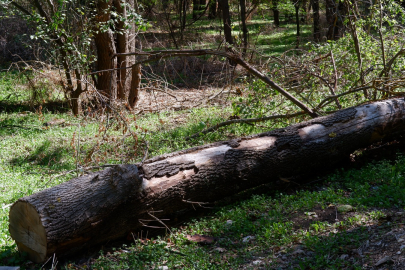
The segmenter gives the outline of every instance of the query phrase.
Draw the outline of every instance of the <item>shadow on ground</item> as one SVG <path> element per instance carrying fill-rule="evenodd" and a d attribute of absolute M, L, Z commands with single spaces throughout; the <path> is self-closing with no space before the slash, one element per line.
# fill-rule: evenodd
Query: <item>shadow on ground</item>
<path fill-rule="evenodd" d="M 63 157 L 66 156 L 69 151 L 68 147 L 55 147 L 52 145 L 52 141 L 46 140 L 42 144 L 32 151 L 30 151 L 30 155 L 27 156 L 23 155 L 13 158 L 9 161 L 12 165 L 19 166 L 26 165 L 38 167 L 37 166 L 51 168 L 49 169 L 60 171 L 71 169 L 71 165 L 67 162 L 63 162 Z"/>

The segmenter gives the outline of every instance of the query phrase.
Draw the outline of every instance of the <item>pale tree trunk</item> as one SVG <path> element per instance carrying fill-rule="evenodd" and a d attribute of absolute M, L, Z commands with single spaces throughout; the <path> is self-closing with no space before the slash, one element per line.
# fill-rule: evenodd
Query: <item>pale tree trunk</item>
<path fill-rule="evenodd" d="M 129 106 L 133 109 L 139 100 L 139 94 L 141 82 L 141 68 L 142 68 L 140 64 L 136 64 L 132 69 L 132 75 L 131 86 L 129 94 L 128 101 Z"/>
<path fill-rule="evenodd" d="M 97 51 L 97 66 L 98 70 L 108 70 L 116 68 L 116 59 L 117 58 L 113 57 L 116 52 L 113 35 L 111 30 L 109 29 L 102 31 L 99 29 L 95 29 L 98 31 L 95 35 L 94 38 Z M 96 88 L 102 91 L 108 95 L 110 99 L 115 99 L 117 95 L 117 71 L 109 71 L 107 72 L 101 72 L 98 76 Z M 109 11 L 112 5 L 112 0 L 98 0 L 97 5 L 97 23 L 106 23 L 110 18 L 110 13 Z"/>
<path fill-rule="evenodd" d="M 295 183 L 319 169 L 331 168 L 343 160 L 347 160 L 354 151 L 368 146 L 372 143 L 401 138 L 405 131 L 405 98 L 397 98 L 363 105 L 339 111 L 333 114 L 297 124 L 292 126 L 244 138 L 197 147 L 153 158 L 141 164 L 131 165 L 118 165 L 108 169 L 76 178 L 57 186 L 20 199 L 10 207 L 9 226 L 11 237 L 15 240 L 20 251 L 26 252 L 31 260 L 38 263 L 44 261 L 55 253 L 58 256 L 110 241 L 127 235 L 131 232 L 139 230 L 149 222 L 163 219 L 174 213 L 180 213 L 204 203 L 212 203 L 245 190 L 265 184 L 273 186 L 275 190 L 283 183 L 282 179 L 294 178 Z"/>

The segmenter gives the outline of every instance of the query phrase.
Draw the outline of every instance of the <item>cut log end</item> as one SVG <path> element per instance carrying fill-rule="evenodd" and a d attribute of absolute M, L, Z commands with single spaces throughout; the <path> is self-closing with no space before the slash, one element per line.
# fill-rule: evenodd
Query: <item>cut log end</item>
<path fill-rule="evenodd" d="M 26 202 L 22 201 L 17 201 L 11 208 L 9 219 L 10 221 L 9 229 L 11 236 L 15 241 L 20 252 L 26 252 L 31 260 L 34 262 L 42 262 L 46 259 L 47 249 L 45 228 L 42 224 L 40 216 L 37 210 L 33 206 Z"/>

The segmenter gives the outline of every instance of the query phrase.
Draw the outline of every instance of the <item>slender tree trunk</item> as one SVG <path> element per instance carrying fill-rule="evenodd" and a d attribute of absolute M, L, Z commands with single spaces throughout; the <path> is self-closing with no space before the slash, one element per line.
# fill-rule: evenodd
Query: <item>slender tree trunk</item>
<path fill-rule="evenodd" d="M 231 20 L 230 16 L 229 5 L 228 0 L 220 0 L 223 18 L 225 40 L 229 45 L 233 45 L 233 40 L 231 30 L 232 32 L 231 24 Z"/>
<path fill-rule="evenodd" d="M 333 35 L 335 40 L 340 39 L 338 38 L 343 37 L 343 35 L 345 32 L 345 26 L 344 21 L 347 17 L 347 12 L 346 1 L 342 0 L 339 0 L 338 7 L 337 5 L 337 10 L 335 20 L 336 22 L 334 30 L 334 35 Z"/>
<path fill-rule="evenodd" d="M 248 30 L 246 24 L 246 0 L 240 0 L 240 4 L 241 20 L 242 25 L 243 41 L 243 56 L 245 56 L 247 51 L 248 45 Z"/>
<path fill-rule="evenodd" d="M 311 17 L 312 4 L 312 0 L 309 0 L 307 3 L 306 8 L 305 6 L 306 11 L 305 20 L 307 22 L 309 22 Z"/>
<path fill-rule="evenodd" d="M 207 4 L 206 0 L 200 0 L 199 7 L 199 12 L 200 10 L 199 16 L 205 9 Z"/>
<path fill-rule="evenodd" d="M 123 20 L 119 20 L 116 24 L 116 29 L 120 32 L 117 34 L 117 38 L 116 47 L 117 53 L 128 53 L 128 36 L 127 29 L 125 29 L 125 23 Z M 118 98 L 121 100 L 125 100 L 126 93 L 127 69 L 122 69 L 117 71 L 117 86 Z M 125 3 L 121 0 L 114 0 L 114 6 L 117 12 L 123 18 L 127 18 L 126 11 Z M 126 56 L 117 56 L 117 68 L 123 68 L 127 67 Z"/>
<path fill-rule="evenodd" d="M 97 66 L 98 70 L 105 70 L 112 69 L 116 67 L 116 60 L 113 56 L 116 52 L 113 35 L 111 30 L 109 29 L 102 31 L 99 29 L 95 29 L 98 31 L 94 37 L 97 50 Z M 115 99 L 117 94 L 117 71 L 111 71 L 109 72 L 101 72 L 99 75 L 96 86 L 98 90 L 100 90 L 108 94 L 111 99 Z M 106 23 L 110 18 L 110 9 L 112 4 L 112 0 L 99 0 L 97 4 L 97 23 Z"/>
<path fill-rule="evenodd" d="M 307 22 L 306 18 L 307 8 L 307 4 L 308 0 L 302 0 L 302 8 L 304 12 L 303 14 L 304 14 L 302 17 L 302 21 L 305 25 Z"/>
<path fill-rule="evenodd" d="M 313 34 L 315 42 L 319 42 L 321 38 L 320 25 L 319 5 L 319 0 L 312 0 L 313 18 Z"/>
<path fill-rule="evenodd" d="M 139 64 L 137 64 L 133 67 L 132 72 L 132 77 L 131 86 L 129 94 L 128 101 L 129 106 L 133 109 L 139 100 L 139 94 L 141 82 L 141 70 L 142 66 Z"/>
<path fill-rule="evenodd" d="M 274 23 L 275 27 L 279 27 L 280 25 L 280 17 L 279 15 L 280 13 L 278 9 L 278 0 L 273 0 L 272 5 L 272 10 L 274 19 Z"/>
<path fill-rule="evenodd" d="M 73 92 L 72 92 L 70 96 L 70 102 L 72 111 L 75 116 L 79 115 L 81 111 L 81 108 L 80 95 L 82 92 L 77 90 Z"/>
<path fill-rule="evenodd" d="M 298 48 L 300 43 L 300 27 L 299 10 L 300 6 L 298 1 L 297 1 L 294 6 L 295 8 L 296 25 L 297 30 L 296 33 L 296 48 Z"/>
<path fill-rule="evenodd" d="M 328 28 L 327 35 L 326 33 L 327 40 L 333 40 L 334 20 L 335 8 L 335 4 L 334 0 L 325 0 L 325 14 Z"/>
<path fill-rule="evenodd" d="M 199 14 L 200 8 L 200 0 L 193 0 L 193 8 L 192 15 L 194 20 L 196 20 Z"/>
<path fill-rule="evenodd" d="M 187 12 L 188 0 L 182 0 L 181 3 L 182 4 L 181 9 L 181 16 L 180 14 L 181 21 L 181 25 L 180 29 L 181 35 L 181 40 L 183 40 L 183 33 L 186 27 L 186 20 Z"/>
<path fill-rule="evenodd" d="M 217 14 L 217 7 L 218 5 L 217 0 L 209 0 L 209 12 L 208 17 L 209 19 L 213 19 L 216 18 Z"/>

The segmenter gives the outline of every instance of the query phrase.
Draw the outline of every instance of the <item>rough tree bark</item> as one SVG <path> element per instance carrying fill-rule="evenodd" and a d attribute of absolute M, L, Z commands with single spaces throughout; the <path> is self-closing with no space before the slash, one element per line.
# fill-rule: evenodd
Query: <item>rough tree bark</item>
<path fill-rule="evenodd" d="M 330 167 L 347 158 L 355 150 L 382 140 L 403 137 L 405 129 L 405 98 L 397 98 L 346 109 L 327 116 L 314 119 L 285 128 L 244 138 L 202 146 L 153 158 L 137 165 L 120 165 L 98 172 L 76 178 L 60 185 L 20 199 L 10 209 L 10 232 L 20 251 L 26 251 L 32 261 L 42 262 L 55 252 L 57 256 L 124 236 L 131 231 L 138 229 L 149 220 L 166 216 L 172 213 L 191 208 L 199 202 L 213 202 L 247 189 L 266 183 L 271 183 L 276 186 L 280 179 L 309 173 L 320 168 Z"/>
<path fill-rule="evenodd" d="M 116 53 L 125 53 L 129 52 L 128 47 L 129 47 L 128 40 L 128 33 L 125 28 L 125 24 L 124 20 L 119 19 L 116 23 L 116 29 L 120 31 L 116 36 Z M 117 95 L 120 100 L 124 100 L 126 95 L 127 77 L 127 69 L 122 69 L 117 72 Z M 125 1 L 118 0 L 114 0 L 114 6 L 118 14 L 120 14 L 123 18 L 127 18 L 127 14 L 126 10 Z M 126 61 L 126 56 L 118 56 L 117 59 L 117 68 L 124 68 L 128 66 L 127 59 Z"/>
<path fill-rule="evenodd" d="M 337 33 L 338 32 L 336 28 L 337 28 L 337 8 L 336 4 L 334 0 L 325 0 L 326 18 L 326 19 L 328 26 L 327 36 L 327 40 L 334 40 L 335 38 L 335 33 Z"/>
<path fill-rule="evenodd" d="M 239 1 L 240 7 L 240 11 L 242 27 L 243 39 L 243 54 L 241 54 L 245 57 L 247 51 L 248 45 L 248 31 L 246 23 L 246 0 L 241 0 Z"/>
<path fill-rule="evenodd" d="M 275 27 L 279 27 L 280 26 L 280 22 L 278 6 L 278 0 L 273 0 L 272 3 L 272 8 L 271 8 L 273 13 L 274 19 L 274 23 Z"/>
<path fill-rule="evenodd" d="M 318 42 L 320 41 L 321 37 L 320 23 L 319 4 L 319 0 L 312 0 L 313 19 L 313 36 L 315 41 Z"/>
<path fill-rule="evenodd" d="M 140 64 L 136 64 L 133 68 L 132 71 L 132 75 L 131 86 L 129 94 L 128 101 L 129 106 L 133 109 L 139 100 L 139 94 L 141 82 L 141 71 L 142 67 Z"/>
<path fill-rule="evenodd" d="M 208 18 L 211 19 L 215 19 L 217 15 L 217 7 L 218 3 L 217 0 L 209 0 L 209 11 Z"/>
<path fill-rule="evenodd" d="M 112 31 L 109 28 L 105 30 L 101 30 L 99 26 L 94 37 L 95 43 L 97 50 L 97 66 L 98 70 L 107 70 L 112 69 L 116 67 L 116 58 L 113 58 L 113 56 L 116 52 L 113 35 Z M 96 88 L 108 94 L 111 99 L 115 99 L 117 95 L 117 73 L 114 69 L 114 71 L 100 73 L 100 74 L 97 80 Z M 97 3 L 97 15 L 96 17 L 97 21 L 96 23 L 100 26 L 105 23 L 107 23 L 110 18 L 110 13 L 106 11 L 109 11 L 112 5 L 112 0 L 99 0 Z"/>
<path fill-rule="evenodd" d="M 228 0 L 219 0 L 220 5 L 221 7 L 223 19 L 224 31 L 225 40 L 228 44 L 233 45 L 233 41 L 232 34 L 231 19 L 230 15 L 229 4 Z"/>

